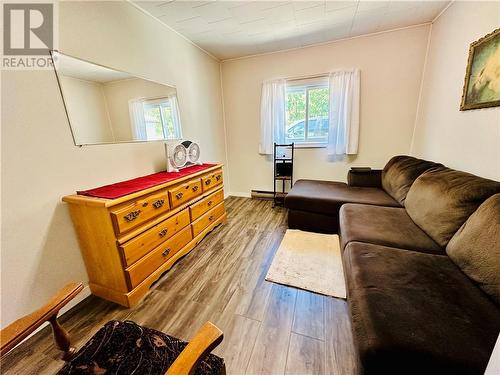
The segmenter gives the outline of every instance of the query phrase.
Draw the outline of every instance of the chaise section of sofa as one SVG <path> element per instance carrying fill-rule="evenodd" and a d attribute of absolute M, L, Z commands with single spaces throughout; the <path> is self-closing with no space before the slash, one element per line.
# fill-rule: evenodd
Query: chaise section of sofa
<path fill-rule="evenodd" d="M 373 205 L 396 207 L 401 205 L 392 198 L 380 188 L 350 186 L 341 182 L 320 181 L 312 180 L 298 180 L 285 199 L 285 206 L 289 209 L 288 216 L 288 222 L 289 228 L 328 233 L 338 233 L 338 214 L 341 206 L 347 202 L 356 202 Z"/>
<path fill-rule="evenodd" d="M 440 166 L 440 164 L 403 155 L 392 157 L 382 171 L 370 168 L 352 169 L 347 176 L 348 184 L 341 182 L 309 180 L 298 180 L 285 199 L 285 205 L 288 209 L 288 228 L 325 233 L 338 233 L 339 227 L 339 212 L 342 205 L 346 203 L 354 203 L 390 207 L 402 207 L 408 191 L 415 179 L 426 170 Z"/>

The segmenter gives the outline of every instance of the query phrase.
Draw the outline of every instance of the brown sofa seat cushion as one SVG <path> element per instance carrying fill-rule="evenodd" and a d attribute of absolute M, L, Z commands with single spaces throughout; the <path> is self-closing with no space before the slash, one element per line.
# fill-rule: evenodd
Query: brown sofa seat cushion
<path fill-rule="evenodd" d="M 495 194 L 500 192 L 500 183 L 463 172 L 441 167 L 426 171 L 417 178 L 411 187 L 405 201 L 405 206 L 409 215 L 416 224 L 421 228 L 441 246 L 445 247 L 451 238 L 468 218 L 484 200 Z"/>
<path fill-rule="evenodd" d="M 401 155 L 391 158 L 385 166 L 382 172 L 382 187 L 390 196 L 402 204 L 404 204 L 407 194 L 411 186 L 417 177 L 425 171 L 433 167 L 441 166 L 441 164 L 415 158 L 410 156 Z"/>
<path fill-rule="evenodd" d="M 362 243 L 350 242 L 344 251 L 343 258 L 355 343 L 361 366 L 361 374 L 483 374 L 500 330 L 500 309 L 455 266 L 447 256 L 432 255 Z"/>
<path fill-rule="evenodd" d="M 500 194 L 496 194 L 488 199 L 473 213 L 452 238 L 446 247 L 446 251 L 448 255 L 459 268 L 472 279 L 488 294 L 500 305 Z"/>
<path fill-rule="evenodd" d="M 340 223 L 341 245 L 342 250 L 350 241 L 357 241 L 424 252 L 428 253 L 441 254 L 445 253 L 444 249 L 437 244 L 411 220 L 404 208 L 386 207 L 356 204 L 345 204 L 340 211 Z"/>
<path fill-rule="evenodd" d="M 344 183 L 340 182 L 309 180 L 298 180 L 288 194 L 285 200 L 285 206 L 290 209 L 327 214 L 336 215 L 339 209 L 342 204 L 351 202 L 385 206 L 401 206 L 381 189 L 365 187 L 351 187 Z"/>

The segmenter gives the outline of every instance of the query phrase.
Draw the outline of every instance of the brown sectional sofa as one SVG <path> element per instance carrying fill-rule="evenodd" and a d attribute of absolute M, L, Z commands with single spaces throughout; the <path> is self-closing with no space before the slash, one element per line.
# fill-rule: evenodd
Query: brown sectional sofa
<path fill-rule="evenodd" d="M 284 203 L 289 209 L 289 227 L 298 229 L 340 234 L 342 252 L 354 339 L 359 362 L 358 373 L 366 374 L 483 374 L 500 331 L 500 183 L 447 168 L 443 165 L 406 156 L 396 156 L 389 161 L 382 171 L 362 170 L 349 172 L 348 183 L 304 180 L 297 181 Z"/>

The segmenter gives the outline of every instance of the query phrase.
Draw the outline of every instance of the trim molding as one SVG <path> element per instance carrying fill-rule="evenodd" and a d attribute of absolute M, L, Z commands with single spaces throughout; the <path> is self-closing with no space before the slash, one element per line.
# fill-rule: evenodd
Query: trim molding
<path fill-rule="evenodd" d="M 229 191 L 228 196 L 241 197 L 247 198 L 251 198 L 251 194 L 246 192 L 230 192 Z"/>
<path fill-rule="evenodd" d="M 452 5 L 454 4 L 456 0 L 451 0 L 447 5 L 446 7 L 442 9 L 442 10 L 431 22 L 431 23 L 435 23 L 451 6 Z"/>
<path fill-rule="evenodd" d="M 421 116 L 420 115 L 423 93 L 424 87 L 424 83 L 426 75 L 429 54 L 431 42 L 433 24 L 430 24 L 430 27 L 427 42 L 426 51 L 424 59 L 424 62 L 422 70 L 421 80 L 420 84 L 416 110 L 413 130 L 411 139 L 410 144 L 409 154 L 414 156 L 414 147 L 416 131 L 417 129 L 419 120 Z"/>
<path fill-rule="evenodd" d="M 224 138 L 225 154 L 226 160 L 225 167 L 226 165 L 227 185 L 227 189 L 230 190 L 230 176 L 229 155 L 227 129 L 226 120 L 225 103 L 224 99 L 223 78 L 222 65 L 219 61 L 219 78 L 221 94 L 222 121 L 224 134 Z"/>

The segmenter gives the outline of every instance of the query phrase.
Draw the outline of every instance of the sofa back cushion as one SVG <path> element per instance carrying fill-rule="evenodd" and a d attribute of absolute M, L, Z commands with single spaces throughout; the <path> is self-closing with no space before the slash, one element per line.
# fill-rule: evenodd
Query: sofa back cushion
<path fill-rule="evenodd" d="M 458 231 L 451 239 L 446 248 L 446 252 L 452 260 L 465 274 L 478 283 L 480 287 L 498 303 L 500 304 L 500 194 L 496 194 L 485 201 L 467 220 Z"/>
<path fill-rule="evenodd" d="M 433 162 L 423 160 L 408 156 L 400 155 L 390 159 L 382 171 L 382 187 L 390 196 L 403 205 L 407 195 L 408 191 L 415 180 L 420 174 L 429 169 L 441 165 Z"/>
<path fill-rule="evenodd" d="M 435 167 L 421 174 L 415 181 L 408 192 L 405 202 L 407 212 L 414 222 L 442 247 L 446 246 L 451 238 L 472 213 L 476 210 L 481 203 L 491 196 L 500 192 L 500 183 L 495 181 L 483 178 L 467 173 L 454 170 L 444 167 Z"/>

